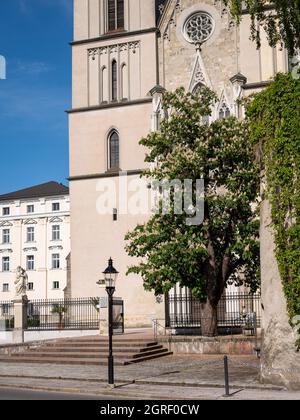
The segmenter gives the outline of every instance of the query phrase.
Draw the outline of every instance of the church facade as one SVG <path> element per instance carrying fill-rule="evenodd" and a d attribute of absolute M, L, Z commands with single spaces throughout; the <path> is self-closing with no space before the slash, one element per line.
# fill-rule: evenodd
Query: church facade
<path fill-rule="evenodd" d="M 222 2 L 217 0 L 74 0 L 73 81 L 73 99 L 72 108 L 69 112 L 70 138 L 71 260 L 72 295 L 76 297 L 91 296 L 105 296 L 106 292 L 96 284 L 107 264 L 107 260 L 112 257 L 116 268 L 120 271 L 116 294 L 124 299 L 126 326 L 149 326 L 153 318 L 164 319 L 164 304 L 151 294 L 144 291 L 142 279 L 133 275 L 126 276 L 126 271 L 133 261 L 126 255 L 124 235 L 139 223 L 143 223 L 149 216 L 148 212 L 129 209 L 128 202 L 142 171 L 147 166 L 144 162 L 146 150 L 138 144 L 140 139 L 159 127 L 161 102 L 164 89 L 173 90 L 181 86 L 191 91 L 205 85 L 214 90 L 219 98 L 210 118 L 225 118 L 232 114 L 242 119 L 243 111 L 238 100 L 242 97 L 258 91 L 267 85 L 271 77 L 279 71 L 288 71 L 288 58 L 285 49 L 269 47 L 266 37 L 262 33 L 262 43 L 259 51 L 250 39 L 250 18 L 245 9 L 241 25 L 237 26 Z M 124 199 L 124 188 L 130 194 Z M 147 186 L 143 195 L 147 196 Z"/>

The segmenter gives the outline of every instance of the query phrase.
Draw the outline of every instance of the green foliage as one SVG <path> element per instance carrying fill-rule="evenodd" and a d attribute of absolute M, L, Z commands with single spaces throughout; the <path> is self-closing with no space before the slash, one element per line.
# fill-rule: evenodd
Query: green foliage
<path fill-rule="evenodd" d="M 205 194 L 204 221 L 201 225 L 193 226 L 185 223 L 189 213 L 175 214 L 174 207 L 167 215 L 160 212 L 155 213 L 146 224 L 138 226 L 126 236 L 127 244 L 126 250 L 130 256 L 138 258 L 138 263 L 129 269 L 128 273 L 135 273 L 142 276 L 146 290 L 154 290 L 156 294 L 164 294 L 177 284 L 191 288 L 194 295 L 202 300 L 208 299 L 213 306 L 217 304 L 227 284 L 232 283 L 249 285 L 252 291 L 256 290 L 259 284 L 259 243 L 258 239 L 259 221 L 251 205 L 258 198 L 259 184 L 259 169 L 254 163 L 252 146 L 249 140 L 249 132 L 247 124 L 232 117 L 214 122 L 210 125 L 202 124 L 202 117 L 211 113 L 211 108 L 216 99 L 215 93 L 204 87 L 197 95 L 185 93 L 184 89 L 178 89 L 173 93 L 166 93 L 164 97 L 164 112 L 167 117 L 162 121 L 160 131 L 151 133 L 139 142 L 149 150 L 146 161 L 150 163 L 158 162 L 154 169 L 145 171 L 144 175 L 153 181 L 166 181 L 191 179 L 195 185 L 196 179 L 204 179 Z M 170 201 L 174 204 L 176 190 L 172 190 Z M 193 198 L 195 204 L 195 192 Z"/>
<path fill-rule="evenodd" d="M 13 318 L 7 319 L 5 319 L 5 330 L 10 330 L 14 329 L 14 316 Z"/>
<path fill-rule="evenodd" d="M 51 313 L 56 314 L 62 315 L 63 314 L 68 311 L 67 310 L 64 306 L 63 306 L 60 304 L 56 304 L 54 305 L 53 306 L 53 307 L 51 311 Z"/>
<path fill-rule="evenodd" d="M 257 29 L 257 23 L 259 23 L 266 31 L 270 45 L 274 46 L 279 42 L 285 45 L 290 55 L 293 56 L 295 51 L 300 47 L 300 0 L 247 0 L 243 1 L 239 0 L 223 0 L 225 4 L 230 7 L 232 15 L 240 22 L 242 14 L 244 8 L 249 11 L 251 18 L 251 32 L 252 40 L 256 41 L 259 48 L 261 41 L 260 33 Z M 274 7 L 270 9 L 270 3 Z"/>
<path fill-rule="evenodd" d="M 28 328 L 35 328 L 40 327 L 40 316 L 38 315 L 33 315 L 29 317 L 28 316 L 27 324 Z"/>
<path fill-rule="evenodd" d="M 267 191 L 272 207 L 272 217 L 275 233 L 276 253 L 287 303 L 288 311 L 291 321 L 295 315 L 300 315 L 300 80 L 296 80 L 289 74 L 278 74 L 268 88 L 255 96 L 253 101 L 247 106 L 247 114 L 250 122 L 251 132 L 251 141 L 260 146 L 263 164 L 266 171 Z"/>

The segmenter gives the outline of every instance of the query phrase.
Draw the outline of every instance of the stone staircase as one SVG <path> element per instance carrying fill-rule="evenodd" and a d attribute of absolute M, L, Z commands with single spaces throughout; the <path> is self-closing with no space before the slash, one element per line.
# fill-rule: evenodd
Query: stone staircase
<path fill-rule="evenodd" d="M 15 353 L 8 355 L 0 355 L 0 362 L 13 363 L 31 363 L 81 365 L 107 365 L 108 351 L 108 339 L 100 336 L 56 340 L 37 347 L 33 347 L 23 352 Z M 148 338 L 129 338 L 125 336 L 115 336 L 113 340 L 113 346 L 114 364 L 119 366 L 133 364 L 171 355 L 167 348 Z"/>

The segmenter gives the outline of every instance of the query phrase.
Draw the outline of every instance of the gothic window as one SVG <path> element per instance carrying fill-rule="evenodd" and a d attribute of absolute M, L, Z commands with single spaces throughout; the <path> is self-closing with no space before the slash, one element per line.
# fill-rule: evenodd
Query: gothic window
<path fill-rule="evenodd" d="M 114 59 L 112 62 L 112 101 L 117 101 L 118 97 L 118 80 L 117 71 L 118 73 L 117 63 Z"/>
<path fill-rule="evenodd" d="M 125 63 L 123 63 L 121 67 L 121 99 L 123 100 L 127 100 L 128 98 L 128 72 L 127 67 Z"/>
<path fill-rule="evenodd" d="M 185 37 L 188 42 L 193 43 L 203 43 L 209 39 L 213 33 L 215 28 L 215 23 L 211 15 L 205 12 L 198 12 L 191 15 L 186 21 L 184 25 L 183 32 Z"/>
<path fill-rule="evenodd" d="M 194 95 L 198 95 L 203 87 L 204 87 L 204 84 L 200 83 L 197 83 L 194 87 L 192 91 L 193 96 Z"/>
<path fill-rule="evenodd" d="M 228 106 L 224 101 L 219 109 L 219 119 L 224 119 L 230 117 L 230 110 Z"/>
<path fill-rule="evenodd" d="M 120 165 L 119 164 L 119 137 L 118 133 L 114 130 L 109 136 L 109 169 L 112 170 L 118 170 Z"/>
<path fill-rule="evenodd" d="M 103 103 L 107 103 L 109 100 L 109 84 L 108 71 L 106 66 L 103 66 L 101 70 L 101 102 Z"/>
<path fill-rule="evenodd" d="M 108 31 L 112 31 L 123 30 L 124 28 L 124 0 L 107 0 L 108 4 Z"/>

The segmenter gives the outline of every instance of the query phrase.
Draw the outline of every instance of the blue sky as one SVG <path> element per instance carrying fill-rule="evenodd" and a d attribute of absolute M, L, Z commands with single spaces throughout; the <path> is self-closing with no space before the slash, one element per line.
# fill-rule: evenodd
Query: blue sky
<path fill-rule="evenodd" d="M 0 0 L 0 55 L 5 57 L 7 65 L 6 80 L 0 80 L 0 195 L 5 193 L 52 180 L 65 183 L 68 175 L 68 117 L 64 111 L 71 107 L 71 48 L 68 43 L 72 40 L 72 0 Z"/>

